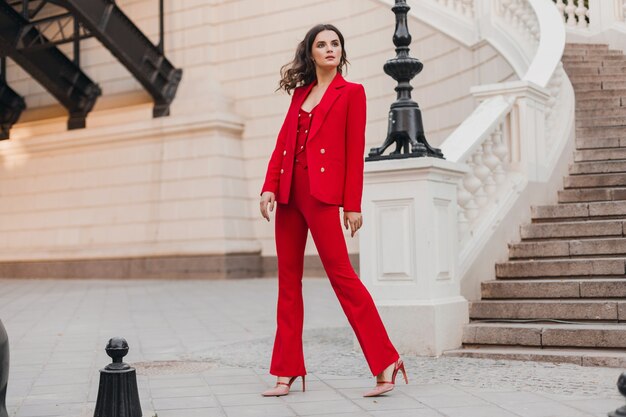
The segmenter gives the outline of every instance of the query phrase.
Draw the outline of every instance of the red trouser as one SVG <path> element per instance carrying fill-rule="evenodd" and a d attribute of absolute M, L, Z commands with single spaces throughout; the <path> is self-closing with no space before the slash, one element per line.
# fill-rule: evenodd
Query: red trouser
<path fill-rule="evenodd" d="M 294 376 L 306 374 L 303 352 L 302 339 L 304 311 L 302 291 L 303 260 L 308 229 L 310 230 L 323 265 L 346 316 L 355 333 L 373 375 L 377 375 L 400 357 L 388 337 L 371 296 L 353 269 L 350 263 L 339 217 L 339 207 L 321 202 L 310 195 L 309 188 L 308 170 L 295 162 L 291 192 L 288 204 L 277 204 L 275 224 L 275 234 L 278 262 L 278 284 L 277 327 L 270 369 L 271 374 L 277 376 Z"/>

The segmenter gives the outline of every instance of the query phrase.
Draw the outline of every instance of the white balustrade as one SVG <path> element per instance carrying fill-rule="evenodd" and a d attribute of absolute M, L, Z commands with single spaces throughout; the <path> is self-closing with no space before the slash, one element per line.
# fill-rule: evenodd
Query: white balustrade
<path fill-rule="evenodd" d="M 568 30 L 575 35 L 580 35 L 591 36 L 611 30 L 616 30 L 622 34 L 626 34 L 626 0 L 552 0 L 563 19 L 566 24 Z M 576 38 L 575 41 L 580 41 L 580 38 Z"/>
<path fill-rule="evenodd" d="M 511 183 L 508 179 L 509 163 L 511 156 L 504 135 L 505 120 L 501 120 L 488 134 L 484 142 L 472 154 L 468 159 L 467 164 L 470 168 L 469 172 L 458 185 L 457 190 L 459 232 L 459 240 L 462 248 L 469 242 L 471 232 L 481 219 L 479 215 L 481 211 L 494 205 L 498 198 L 507 191 L 506 183 Z M 508 117 L 509 113 L 504 116 Z"/>
<path fill-rule="evenodd" d="M 578 4 L 575 12 L 577 17 L 577 27 L 580 28 L 587 28 L 588 24 L 587 22 L 588 10 L 584 3 L 584 0 L 578 0 Z"/>
<path fill-rule="evenodd" d="M 524 50 L 529 61 L 526 72 L 520 81 L 472 89 L 475 97 L 482 102 L 470 117 L 463 122 L 444 142 L 441 147 L 447 159 L 466 164 L 470 169 L 457 186 L 458 224 L 462 275 L 477 252 L 476 248 L 486 241 L 499 212 L 517 198 L 517 188 L 529 181 L 542 181 L 546 179 L 557 155 L 567 138 L 565 125 L 569 122 L 566 117 L 573 108 L 573 98 L 564 93 L 570 87 L 560 61 L 565 41 L 565 34 L 558 22 L 562 13 L 570 14 L 576 27 L 580 16 L 585 24 L 586 9 L 572 0 L 556 2 L 558 13 L 542 0 L 496 0 L 492 21 Z"/>
<path fill-rule="evenodd" d="M 457 13 L 464 17 L 469 18 L 474 18 L 474 0 L 435 0 L 436 3 Z"/>

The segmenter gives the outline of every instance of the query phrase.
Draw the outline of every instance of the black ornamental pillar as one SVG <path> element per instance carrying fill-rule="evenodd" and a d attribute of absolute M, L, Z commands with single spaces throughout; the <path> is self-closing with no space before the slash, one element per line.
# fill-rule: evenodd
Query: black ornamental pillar
<path fill-rule="evenodd" d="M 391 104 L 388 121 L 387 137 L 381 146 L 371 149 L 366 161 L 426 156 L 444 158 L 440 150 L 429 145 L 425 137 L 420 108 L 416 102 L 411 99 L 411 89 L 410 80 L 422 70 L 423 64 L 417 59 L 409 56 L 409 46 L 411 42 L 411 36 L 408 31 L 407 14 L 410 9 L 405 0 L 395 0 L 395 5 L 391 8 L 396 17 L 396 24 L 393 42 L 396 47 L 396 57 L 387 61 L 383 68 L 386 73 L 399 83 L 395 89 L 397 93 L 397 100 Z M 383 155 L 386 149 L 395 143 L 395 149 L 388 155 Z"/>
<path fill-rule="evenodd" d="M 123 357 L 128 353 L 129 347 L 127 341 L 123 338 L 111 338 L 106 347 L 106 352 L 113 360 L 111 364 L 107 365 L 104 369 L 100 370 L 100 380 L 96 405 L 94 413 L 94 417 L 141 417 L 142 415 L 138 391 L 135 369 L 122 361 Z"/>

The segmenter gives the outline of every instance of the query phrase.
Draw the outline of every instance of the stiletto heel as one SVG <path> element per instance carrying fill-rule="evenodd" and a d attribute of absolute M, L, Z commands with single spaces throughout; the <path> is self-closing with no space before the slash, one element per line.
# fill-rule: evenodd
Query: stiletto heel
<path fill-rule="evenodd" d="M 289 394 L 291 385 L 299 376 L 291 376 L 288 383 L 277 381 L 275 387 L 271 389 L 267 390 L 262 393 L 263 396 L 283 396 Z M 306 376 L 302 375 L 302 387 L 303 393 L 305 390 L 305 377 Z"/>
<path fill-rule="evenodd" d="M 402 374 L 404 378 L 406 384 L 408 384 L 408 379 L 404 366 L 403 362 L 401 360 L 401 365 L 397 368 L 402 371 Z M 394 384 L 395 382 L 395 373 L 394 375 Z"/>
<path fill-rule="evenodd" d="M 372 390 L 364 394 L 364 397 L 372 397 L 381 395 L 394 389 L 396 377 L 399 371 L 401 370 L 405 381 L 408 385 L 408 380 L 404 365 L 402 360 L 398 359 L 394 364 L 394 368 L 392 376 L 391 381 L 378 381 L 376 387 Z"/>

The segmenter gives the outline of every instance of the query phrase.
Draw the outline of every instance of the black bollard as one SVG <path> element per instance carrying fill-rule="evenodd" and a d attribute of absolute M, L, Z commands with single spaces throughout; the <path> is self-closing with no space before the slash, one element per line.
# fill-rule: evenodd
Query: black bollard
<path fill-rule="evenodd" d="M 9 370 L 9 345 L 8 336 L 1 320 L 0 321 L 0 417 L 8 417 L 8 413 L 6 407 L 6 398 Z"/>
<path fill-rule="evenodd" d="M 626 371 L 619 376 L 617 383 L 617 386 L 620 393 L 626 398 Z M 608 414 L 609 417 L 626 417 L 626 405 L 625 405 Z"/>
<path fill-rule="evenodd" d="M 122 338 L 111 338 L 106 347 L 106 352 L 113 360 L 113 362 L 100 371 L 100 380 L 98 394 L 94 413 L 94 417 L 141 417 L 142 413 L 139 398 L 135 369 L 122 361 L 122 358 L 127 354 L 129 349 L 127 341 Z"/>

